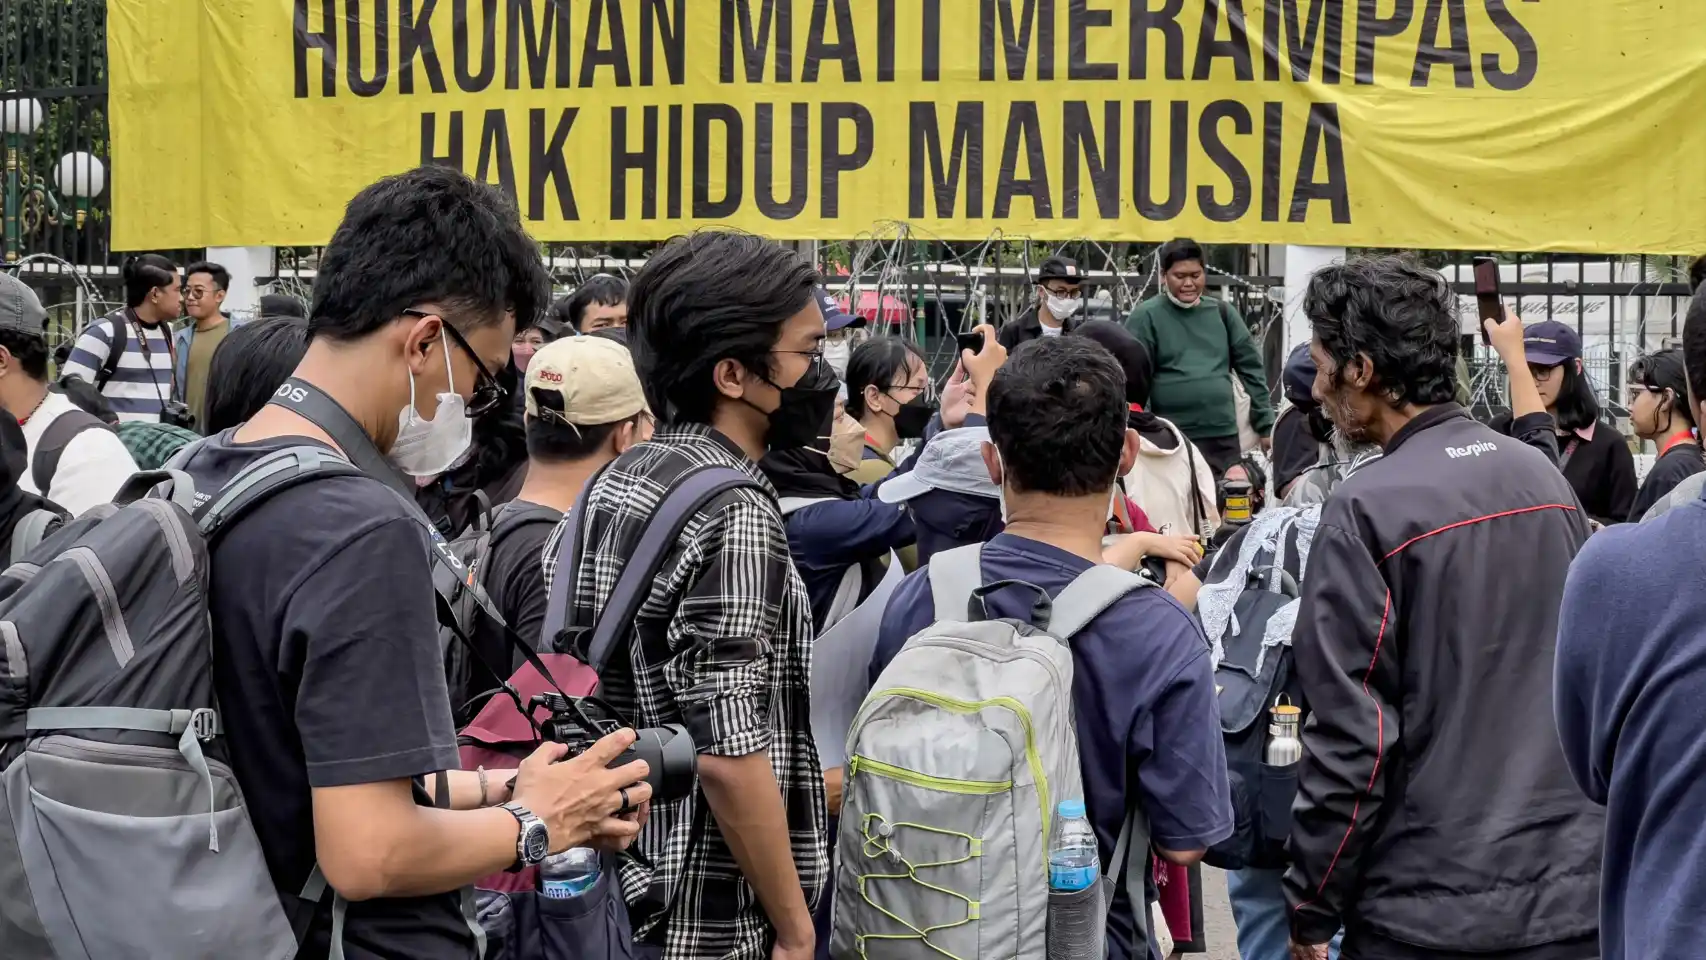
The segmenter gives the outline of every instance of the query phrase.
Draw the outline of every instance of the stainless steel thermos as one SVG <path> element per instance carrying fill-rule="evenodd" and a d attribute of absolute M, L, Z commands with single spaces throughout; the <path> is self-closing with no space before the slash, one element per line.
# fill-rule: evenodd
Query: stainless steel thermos
<path fill-rule="evenodd" d="M 1270 712 L 1269 740 L 1266 747 L 1265 762 L 1273 766 L 1284 766 L 1297 762 L 1302 758 L 1303 750 L 1300 734 L 1301 708 L 1290 703 L 1286 694 L 1280 694 Z"/>

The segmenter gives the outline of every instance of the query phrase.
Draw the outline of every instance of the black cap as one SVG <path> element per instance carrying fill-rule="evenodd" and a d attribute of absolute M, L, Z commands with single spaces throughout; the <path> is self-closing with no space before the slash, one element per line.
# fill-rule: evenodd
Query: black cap
<path fill-rule="evenodd" d="M 1314 406 L 1312 390 L 1317 371 L 1317 367 L 1309 352 L 1309 344 L 1300 344 L 1292 350 L 1283 368 L 1282 379 L 1285 395 L 1295 405 L 1310 407 Z"/>
<path fill-rule="evenodd" d="M 1035 278 L 1035 283 L 1039 285 L 1051 280 L 1063 280 L 1081 284 L 1085 282 L 1083 272 L 1072 258 L 1061 256 L 1052 256 L 1043 261 Z"/>

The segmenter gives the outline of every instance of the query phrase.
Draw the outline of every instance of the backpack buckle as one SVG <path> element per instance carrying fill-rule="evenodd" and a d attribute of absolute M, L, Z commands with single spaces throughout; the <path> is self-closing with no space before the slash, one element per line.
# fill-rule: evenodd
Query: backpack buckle
<path fill-rule="evenodd" d="M 219 735 L 220 727 L 217 713 L 211 708 L 199 708 L 191 711 L 191 726 L 199 740 L 208 741 Z"/>

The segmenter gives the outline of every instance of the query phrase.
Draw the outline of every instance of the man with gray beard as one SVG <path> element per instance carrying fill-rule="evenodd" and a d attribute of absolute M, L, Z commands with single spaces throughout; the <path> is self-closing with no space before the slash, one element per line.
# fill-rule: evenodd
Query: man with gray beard
<path fill-rule="evenodd" d="M 1348 441 L 1380 445 L 1383 455 L 1338 485 L 1320 513 L 1292 639 L 1298 682 L 1308 707 L 1284 880 L 1293 960 L 1326 960 L 1330 939 L 1343 926 L 1345 955 L 1362 960 L 1586 960 L 1597 955 L 1597 903 L 1603 814 L 1575 792 L 1553 724 L 1552 671 L 1564 575 L 1588 534 L 1587 521 L 1552 457 L 1477 423 L 1453 401 L 1459 333 L 1455 298 L 1437 273 L 1398 259 L 1371 259 L 1327 267 L 1312 277 L 1305 299 L 1317 372 L 1312 394 Z M 1514 317 L 1488 327 L 1496 347 L 1509 359 Z M 1534 420 L 1526 385 L 1513 378 L 1521 421 Z"/>

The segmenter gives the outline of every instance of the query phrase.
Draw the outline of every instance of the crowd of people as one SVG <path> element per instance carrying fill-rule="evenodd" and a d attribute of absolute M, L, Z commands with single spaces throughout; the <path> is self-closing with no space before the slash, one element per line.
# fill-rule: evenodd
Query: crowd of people
<path fill-rule="evenodd" d="M 78 726 L 45 709 L 113 708 L 100 689 L 45 699 L 74 632 L 103 629 L 122 666 L 191 628 L 113 568 L 118 525 L 169 495 L 207 538 L 172 552 L 210 631 L 215 730 L 137 726 L 229 773 L 285 925 L 269 933 L 303 957 L 540 957 L 770 958 L 1011 955 L 1033 917 L 1008 930 L 991 898 L 975 953 L 957 952 L 979 903 L 922 875 L 968 859 L 923 863 L 896 810 L 1021 787 L 942 768 L 988 760 L 993 726 L 924 737 L 912 770 L 878 762 L 866 737 L 876 704 L 896 695 L 965 713 L 1042 694 L 1019 688 L 955 707 L 911 655 L 956 620 L 998 621 L 1058 643 L 1075 769 L 1054 778 L 1055 801 L 1080 799 L 1104 874 L 1137 863 L 1110 895 L 1103 932 L 1107 958 L 1157 958 L 1162 927 L 1184 948 L 1203 939 L 1199 862 L 1224 867 L 1245 960 L 1561 960 L 1692 956 L 1706 877 L 1697 828 L 1706 758 L 1693 731 L 1702 693 L 1693 564 L 1706 562 L 1706 467 L 1697 426 L 1706 406 L 1706 289 L 1692 302 L 1681 345 L 1644 356 L 1628 370 L 1632 429 L 1658 456 L 1639 485 L 1629 442 L 1605 419 L 1571 327 L 1509 316 L 1484 327 L 1508 374 L 1509 411 L 1482 424 L 1464 407 L 1458 302 L 1439 274 L 1399 258 L 1358 259 L 1318 270 L 1302 297 L 1312 339 L 1290 351 L 1273 394 L 1254 338 L 1236 307 L 1207 293 L 1204 249 L 1184 238 L 1159 250 L 1160 291 L 1123 321 L 1085 318 L 1086 273 L 1066 256 L 1040 264 L 1029 309 L 962 348 L 951 372 L 842 307 L 797 252 L 753 234 L 707 229 L 665 243 L 630 280 L 596 275 L 557 301 L 536 246 L 502 193 L 439 166 L 379 180 L 352 200 L 320 263 L 311 304 L 269 295 L 245 323 L 227 317 L 225 267 L 138 255 L 124 269 L 126 306 L 88 325 L 55 363 L 35 293 L 0 273 L 0 530 L 13 544 L 0 591 L 1 769 Z M 517 925 L 547 922 L 519 899 L 552 856 L 583 847 L 601 851 L 615 939 L 528 937 Z M 57 914 L 0 876 L 0 953 L 65 957 Z M 614 719 L 570 746 L 522 695 L 594 690 Z M 22 621 L 59 564 L 90 572 L 90 616 Z M 675 796 L 632 750 L 662 729 L 680 731 L 696 754 L 690 786 Z M 260 956 L 273 939 L 160 954 L 199 935 L 183 922 L 131 955 Z M 28 875 L 79 853 L 0 826 Z M 271 464 L 353 464 L 286 484 L 232 508 Z M 507 771 L 458 751 L 504 723 L 518 730 Z M 1029 861 L 981 867 L 985 894 L 1042 882 Z M 928 925 L 906 910 L 943 893 L 972 903 L 960 920 Z M 988 819 L 973 849 L 1041 851 L 1002 843 L 1019 813 Z M 1269 734 L 1300 715 L 1301 757 L 1274 761 Z M 1102 576 L 1118 588 L 1079 615 L 1080 585 Z M 1045 828 L 1054 814 L 1047 779 L 1035 778 Z M 895 801 L 873 776 L 915 792 Z M 1048 639 L 1067 612 L 1071 641 Z"/>

